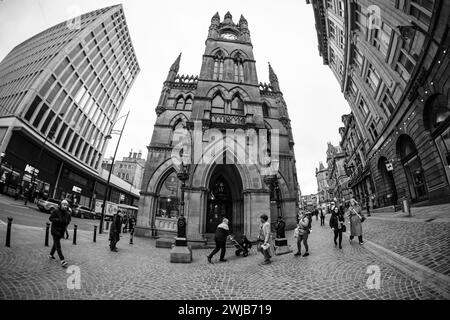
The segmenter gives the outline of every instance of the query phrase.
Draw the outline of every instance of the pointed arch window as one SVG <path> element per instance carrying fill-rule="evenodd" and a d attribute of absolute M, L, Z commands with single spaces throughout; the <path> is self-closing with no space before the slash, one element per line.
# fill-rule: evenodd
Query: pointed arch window
<path fill-rule="evenodd" d="M 186 101 L 186 103 L 184 105 L 184 110 L 192 110 L 192 100 L 191 98 L 187 98 Z"/>
<path fill-rule="evenodd" d="M 182 141 L 183 138 L 185 134 L 185 130 L 184 132 L 185 127 L 182 121 L 180 120 L 175 126 L 173 129 L 171 136 L 170 143 L 171 146 L 175 146 Z"/>
<path fill-rule="evenodd" d="M 264 117 L 269 117 L 269 108 L 267 104 L 267 103 L 264 102 L 262 106 L 263 116 Z"/>
<path fill-rule="evenodd" d="M 178 217 L 181 192 L 180 183 L 175 171 L 173 171 L 161 182 L 157 193 L 158 203 L 156 214 L 156 217 L 159 217 L 175 219 Z"/>
<path fill-rule="evenodd" d="M 231 105 L 231 113 L 234 114 L 244 115 L 244 103 L 238 94 L 233 99 Z"/>
<path fill-rule="evenodd" d="M 184 106 L 184 101 L 183 97 L 179 97 L 176 102 L 176 109 L 178 110 L 182 110 Z"/>
<path fill-rule="evenodd" d="M 211 110 L 212 113 L 224 113 L 225 111 L 225 102 L 219 93 L 213 99 L 212 101 Z"/>
<path fill-rule="evenodd" d="M 237 53 L 234 59 L 234 81 L 237 82 L 244 82 L 243 62 L 243 60 L 240 54 L 238 53 Z"/>
<path fill-rule="evenodd" d="M 223 80 L 224 59 L 224 56 L 221 50 L 215 55 L 214 62 L 214 72 L 213 79 L 216 80 Z"/>

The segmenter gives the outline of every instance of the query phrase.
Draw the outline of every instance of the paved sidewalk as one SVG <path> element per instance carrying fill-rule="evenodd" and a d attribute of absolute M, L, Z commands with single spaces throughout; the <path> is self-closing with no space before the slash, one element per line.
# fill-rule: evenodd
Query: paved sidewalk
<path fill-rule="evenodd" d="M 234 256 L 234 250 L 227 249 L 228 263 L 217 263 L 217 256 L 213 265 L 207 263 L 206 256 L 211 250 L 194 250 L 192 264 L 170 264 L 169 249 L 155 248 L 155 240 L 134 238 L 135 245 L 128 244 L 128 234 L 118 243 L 119 253 L 108 251 L 107 234 L 100 235 L 96 243 L 92 243 L 92 233 L 86 231 L 79 234 L 77 246 L 63 240 L 63 251 L 71 265 L 79 266 L 81 273 L 81 289 L 67 289 L 67 280 L 70 275 L 59 265 L 59 261 L 51 261 L 46 258 L 49 248 L 44 247 L 44 229 L 13 226 L 11 248 L 3 247 L 6 226 L 0 224 L 0 299 L 183 299 L 263 299 L 439 299 L 445 299 L 442 294 L 389 264 L 382 258 L 356 243 L 351 245 L 344 239 L 342 251 L 334 246 L 331 231 L 328 226 L 320 227 L 318 222 L 313 221 L 313 231 L 310 237 L 310 257 L 295 257 L 291 254 L 274 257 L 272 265 L 261 266 L 262 256 L 254 251 L 246 258 Z M 367 282 L 371 265 L 380 269 L 380 289 L 368 289 Z M 293 239 L 291 230 L 287 234 L 290 244 Z"/>
<path fill-rule="evenodd" d="M 411 207 L 411 217 L 406 213 L 401 211 L 397 212 L 372 212 L 371 216 L 375 218 L 382 218 L 397 219 L 400 221 L 423 221 L 446 222 L 450 222 L 450 204 L 443 204 L 439 205 L 430 206 L 422 207 Z M 366 210 L 362 211 L 366 214 Z"/>

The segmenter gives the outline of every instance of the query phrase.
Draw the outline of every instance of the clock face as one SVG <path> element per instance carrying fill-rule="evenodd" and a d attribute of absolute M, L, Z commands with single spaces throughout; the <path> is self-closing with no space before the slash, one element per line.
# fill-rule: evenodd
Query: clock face
<path fill-rule="evenodd" d="M 222 36 L 221 37 L 228 40 L 235 40 L 237 39 L 236 35 L 235 35 L 231 33 L 224 33 L 220 35 Z"/>

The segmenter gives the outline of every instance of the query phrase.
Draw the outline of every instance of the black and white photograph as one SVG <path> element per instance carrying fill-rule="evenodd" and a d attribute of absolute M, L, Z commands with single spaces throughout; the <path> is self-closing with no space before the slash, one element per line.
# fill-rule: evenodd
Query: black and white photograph
<path fill-rule="evenodd" d="M 184 319 L 249 318 L 274 319 L 288 302 L 284 311 L 298 312 L 296 304 L 312 300 L 338 301 L 449 300 L 450 289 L 450 0 L 169 0 L 0 0 L 0 301 L 116 300 L 169 302 L 164 311 Z M 357 316 L 349 305 L 341 305 L 345 317 Z M 317 312 L 326 305 L 315 305 Z"/>

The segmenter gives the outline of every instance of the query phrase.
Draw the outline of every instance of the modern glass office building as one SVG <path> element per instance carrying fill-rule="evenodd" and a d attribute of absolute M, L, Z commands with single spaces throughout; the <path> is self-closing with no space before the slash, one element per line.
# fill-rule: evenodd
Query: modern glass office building
<path fill-rule="evenodd" d="M 64 197 L 75 189 L 80 190 L 79 201 L 89 206 L 94 198 L 102 198 L 105 192 L 105 188 L 100 166 L 107 144 L 107 136 L 118 116 L 125 98 L 140 70 L 129 34 L 122 6 L 116 5 L 91 12 L 61 23 L 38 34 L 15 47 L 0 64 L 0 135 L 3 171 L 11 174 L 2 177 L 12 189 L 18 184 L 27 188 L 30 182 L 37 182 L 36 189 L 53 197 Z"/>

